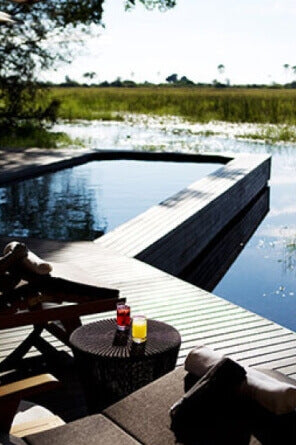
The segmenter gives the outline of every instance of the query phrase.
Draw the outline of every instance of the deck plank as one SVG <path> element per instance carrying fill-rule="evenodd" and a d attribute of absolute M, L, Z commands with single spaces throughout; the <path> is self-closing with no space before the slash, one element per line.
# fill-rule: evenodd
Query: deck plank
<path fill-rule="evenodd" d="M 182 338 L 182 343 L 178 361 L 178 365 L 182 364 L 188 352 L 197 344 L 202 343 L 238 359 L 241 363 L 251 366 L 263 366 L 280 370 L 288 375 L 296 375 L 296 334 L 291 331 L 221 298 L 174 277 L 138 260 L 124 256 L 91 242 L 75 243 L 66 243 L 54 241 L 46 241 L 26 240 L 27 244 L 38 254 L 51 261 L 66 262 L 70 260 L 75 264 L 83 264 L 88 273 L 97 277 L 103 286 L 119 288 L 121 295 L 125 297 L 134 311 L 143 311 L 149 316 L 170 323 L 180 331 Z M 30 330 L 30 326 L 1 331 L 0 358 L 4 358 Z M 116 315 L 112 312 L 83 316 L 83 324 Z M 49 334 L 45 332 L 44 337 L 60 350 L 69 350 Z M 0 250 L 9 239 L 0 238 Z M 37 352 L 32 350 L 29 355 L 34 356 Z"/>

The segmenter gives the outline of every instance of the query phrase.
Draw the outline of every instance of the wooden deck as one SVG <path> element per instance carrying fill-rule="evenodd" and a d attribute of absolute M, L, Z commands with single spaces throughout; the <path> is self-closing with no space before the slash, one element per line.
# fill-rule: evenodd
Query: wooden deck
<path fill-rule="evenodd" d="M 248 159 L 238 156 L 233 159 L 221 156 L 204 156 L 199 160 L 229 163 L 209 177 L 189 187 L 183 192 L 139 216 L 139 224 L 135 231 L 134 220 L 110 234 L 103 237 L 97 243 L 89 242 L 79 242 L 71 243 L 41 240 L 25 240 L 30 248 L 45 259 L 57 262 L 71 262 L 85 268 L 90 276 L 94 275 L 101 280 L 101 285 L 120 289 L 121 296 L 126 297 L 134 312 L 142 312 L 153 318 L 170 323 L 181 332 L 182 342 L 178 365 L 182 364 L 188 352 L 198 343 L 206 344 L 250 366 L 262 366 L 279 370 L 287 375 L 296 378 L 296 334 L 266 319 L 173 276 L 134 257 L 146 253 L 149 246 L 154 245 L 150 253 L 154 254 L 164 239 L 178 227 L 182 227 L 196 215 L 207 208 L 207 218 L 199 221 L 208 228 L 207 221 L 211 221 L 212 230 L 207 238 L 207 242 L 214 238 L 215 234 L 263 188 L 269 176 L 270 161 L 268 157 L 248 156 Z M 8 163 L 0 165 L 0 183 L 17 180 L 24 177 L 95 159 L 114 159 L 119 154 L 111 151 L 102 153 L 81 153 L 73 158 L 69 154 L 61 153 L 42 154 L 38 159 L 36 153 L 25 155 L 20 154 L 20 160 L 13 162 L 10 170 Z M 24 338 L 30 331 L 30 326 L 1 331 L 0 344 L 0 360 L 6 357 Z M 157 154 L 159 159 L 192 161 L 191 156 Z M 114 317 L 114 312 L 83 317 L 84 323 L 108 317 Z M 48 334 L 44 334 L 46 338 L 51 340 L 53 345 L 62 350 L 66 348 Z M 203 237 L 208 235 L 203 231 L 200 235 L 197 250 L 201 251 L 204 246 Z M 119 155 L 125 159 L 135 158 L 135 153 L 126 152 Z M 151 154 L 136 153 L 139 159 L 153 158 Z M 164 217 L 162 221 L 153 219 L 156 212 L 161 212 Z M 0 250 L 10 240 L 6 238 L 0 238 Z M 186 251 L 190 253 L 191 239 L 187 239 Z M 183 265 L 187 265 L 193 258 L 190 254 Z M 38 353 L 32 349 L 28 355 L 33 356 Z M 184 240 L 180 238 L 177 245 L 182 246 Z M 167 252 L 175 248 L 166 245 Z M 267 205 L 261 202 L 262 212 Z M 217 204 L 222 195 L 222 205 Z M 165 254 L 165 248 L 162 253 L 162 259 Z M 240 203 L 238 197 L 243 197 Z"/>
<path fill-rule="evenodd" d="M 296 334 L 287 329 L 216 296 L 157 269 L 138 260 L 126 257 L 90 242 L 66 243 L 51 241 L 28 240 L 29 247 L 40 255 L 49 260 L 59 262 L 66 262 L 71 261 L 78 265 L 83 265 L 90 275 L 94 274 L 100 279 L 103 286 L 115 287 L 119 289 L 122 296 L 126 297 L 134 312 L 144 312 L 149 316 L 169 323 L 174 326 L 181 332 L 182 342 L 178 365 L 182 364 L 188 352 L 198 343 L 206 344 L 238 360 L 243 364 L 251 366 L 261 366 L 276 369 L 292 377 L 296 377 Z M 0 360 L 13 350 L 29 331 L 29 327 L 1 331 L 0 354 Z M 114 312 L 84 317 L 84 323 L 107 317 L 114 317 Z M 52 344 L 61 349 L 65 348 L 56 340 L 52 338 Z M 7 239 L 1 238 L 0 249 L 6 243 Z M 32 356 L 37 352 L 32 351 L 28 354 Z M 50 334 L 45 334 L 46 339 L 50 338 Z"/>

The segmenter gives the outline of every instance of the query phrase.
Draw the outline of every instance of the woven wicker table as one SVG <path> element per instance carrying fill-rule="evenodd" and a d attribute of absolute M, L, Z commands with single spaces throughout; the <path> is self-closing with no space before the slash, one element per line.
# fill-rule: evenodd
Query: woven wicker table
<path fill-rule="evenodd" d="M 70 341 L 78 367 L 80 377 L 85 393 L 86 399 L 90 413 L 97 412 L 114 402 L 119 400 L 134 391 L 167 373 L 174 369 L 181 342 L 180 334 L 175 328 L 165 323 L 153 320 L 148 320 L 148 330 L 147 341 L 139 345 L 132 342 L 130 332 L 116 331 L 116 321 L 111 318 L 79 327 L 70 337 Z"/>

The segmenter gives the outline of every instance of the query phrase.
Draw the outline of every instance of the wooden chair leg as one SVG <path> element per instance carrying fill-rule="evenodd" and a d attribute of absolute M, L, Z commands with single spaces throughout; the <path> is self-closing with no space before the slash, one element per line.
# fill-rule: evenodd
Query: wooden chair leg
<path fill-rule="evenodd" d="M 1 431 L 5 433 L 9 433 L 13 419 L 16 413 L 18 406 L 20 402 L 20 398 L 19 397 L 15 397 L 5 401 L 5 404 L 0 404 L 0 425 Z"/>
<path fill-rule="evenodd" d="M 70 346 L 69 339 L 70 336 L 74 330 L 82 325 L 79 317 L 76 317 L 72 319 L 66 319 L 55 322 L 48 323 L 45 327 L 45 329 L 53 335 L 59 340 L 68 346 Z"/>
<path fill-rule="evenodd" d="M 43 326 L 35 326 L 33 330 L 25 340 L 7 357 L 0 363 L 0 372 L 6 371 L 16 367 L 19 362 L 35 343 L 36 339 L 41 336 L 40 335 L 43 329 Z"/>
<path fill-rule="evenodd" d="M 63 325 L 68 336 L 69 338 L 72 333 L 76 329 L 82 325 L 81 321 L 79 317 L 74 318 L 61 320 L 61 322 Z"/>

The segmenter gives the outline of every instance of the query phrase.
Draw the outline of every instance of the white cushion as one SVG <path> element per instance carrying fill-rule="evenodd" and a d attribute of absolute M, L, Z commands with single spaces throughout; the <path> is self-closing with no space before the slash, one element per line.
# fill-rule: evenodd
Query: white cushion
<path fill-rule="evenodd" d="M 292 385 L 292 379 L 288 379 L 284 382 L 270 375 L 266 374 L 260 370 L 246 367 L 247 374 L 246 379 L 241 385 L 240 389 L 243 394 L 258 402 L 269 411 L 275 414 L 284 414 L 292 412 L 296 409 L 296 381 Z M 223 355 L 204 346 L 196 346 L 188 355 L 185 361 L 185 369 L 198 377 L 202 377 L 205 373 L 223 357 Z"/>

